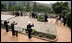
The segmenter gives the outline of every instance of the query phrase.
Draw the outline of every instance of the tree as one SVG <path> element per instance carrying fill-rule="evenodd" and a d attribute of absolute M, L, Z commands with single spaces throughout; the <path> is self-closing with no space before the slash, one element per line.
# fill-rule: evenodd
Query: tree
<path fill-rule="evenodd" d="M 37 10 L 37 6 L 36 2 L 34 2 L 33 7 L 33 12 L 34 14 Z"/>
<path fill-rule="evenodd" d="M 5 10 L 6 8 L 5 9 L 6 6 L 5 5 L 1 3 L 1 10 Z"/>
<path fill-rule="evenodd" d="M 37 5 L 36 12 L 38 12 L 43 13 L 41 12 L 46 13 L 51 13 L 51 8 L 48 6 L 41 5 Z"/>
<path fill-rule="evenodd" d="M 12 11 L 23 11 L 23 8 L 19 6 L 13 6 L 9 9 Z"/>
<path fill-rule="evenodd" d="M 66 16 L 68 12 L 67 10 L 63 10 L 61 14 L 63 15 L 61 16 Z"/>
<path fill-rule="evenodd" d="M 7 6 L 7 10 L 11 10 L 10 9 L 12 6 L 11 1 L 9 1 Z"/>
<path fill-rule="evenodd" d="M 2 3 L 1 5 L 1 9 L 4 9 L 4 5 Z"/>
<path fill-rule="evenodd" d="M 30 7 L 29 2 L 27 2 L 26 11 L 29 12 L 30 11 Z"/>
<path fill-rule="evenodd" d="M 57 14 L 62 14 L 60 13 L 64 10 L 68 10 L 69 9 L 68 4 L 67 2 L 58 2 L 53 4 L 52 5 L 53 11 Z"/>
<path fill-rule="evenodd" d="M 66 2 L 65 2 L 61 5 L 63 6 L 62 9 L 64 10 L 68 10 L 69 11 L 68 3 Z"/>

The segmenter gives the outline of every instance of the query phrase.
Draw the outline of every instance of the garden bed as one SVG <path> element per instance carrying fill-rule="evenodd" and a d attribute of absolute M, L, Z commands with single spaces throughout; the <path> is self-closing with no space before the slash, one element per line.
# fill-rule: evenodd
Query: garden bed
<path fill-rule="evenodd" d="M 32 29 L 32 36 L 45 40 L 50 41 L 56 41 L 57 37 L 54 35 L 45 33 L 39 32 L 34 29 Z M 27 34 L 27 29 L 25 29 L 25 30 Z"/>

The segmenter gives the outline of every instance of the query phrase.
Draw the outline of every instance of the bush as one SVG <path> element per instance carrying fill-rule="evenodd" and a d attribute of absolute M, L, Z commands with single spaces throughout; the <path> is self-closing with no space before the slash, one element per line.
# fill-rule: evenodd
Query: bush
<path fill-rule="evenodd" d="M 37 31 L 34 29 L 32 29 L 32 34 L 35 34 Z"/>
<path fill-rule="evenodd" d="M 61 13 L 63 18 L 64 17 L 67 15 L 67 10 L 63 10 Z"/>
<path fill-rule="evenodd" d="M 38 16 L 38 19 L 36 20 L 41 21 L 45 21 L 44 16 L 40 16 L 42 15 Z"/>
<path fill-rule="evenodd" d="M 11 25 L 9 25 L 8 28 L 11 29 Z"/>
<path fill-rule="evenodd" d="M 43 34 L 39 34 L 39 37 L 43 37 L 44 35 Z"/>
<path fill-rule="evenodd" d="M 27 31 L 27 29 L 24 30 Z"/>

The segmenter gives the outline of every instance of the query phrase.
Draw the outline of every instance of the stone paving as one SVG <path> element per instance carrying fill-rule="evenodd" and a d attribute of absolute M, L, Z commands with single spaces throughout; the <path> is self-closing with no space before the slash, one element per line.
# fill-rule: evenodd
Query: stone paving
<path fill-rule="evenodd" d="M 1 20 L 5 20 L 6 18 L 6 20 L 12 18 L 16 16 L 8 15 L 1 15 Z"/>
<path fill-rule="evenodd" d="M 43 40 L 36 38 L 32 37 L 32 39 L 30 41 L 27 36 L 22 34 L 19 34 L 19 35 L 18 39 L 17 37 L 13 37 L 11 31 L 7 33 L 6 32 L 2 27 L 1 30 L 1 42 L 50 42 L 48 41 Z M 57 41 L 55 42 L 71 42 L 71 29 L 69 27 L 58 24 L 59 25 L 54 25 L 56 26 L 57 36 Z M 54 24 L 54 20 L 55 20 L 54 18 L 53 22 Z"/>
<path fill-rule="evenodd" d="M 36 26 L 33 27 L 33 29 L 36 29 L 37 31 L 46 32 L 47 31 L 46 28 L 49 29 L 47 27 L 49 27 L 52 28 L 52 25 L 55 27 L 56 27 L 56 30 L 54 29 L 53 30 L 55 30 L 55 35 L 57 30 L 57 37 L 58 37 L 58 39 L 57 42 L 71 42 L 71 30 L 68 27 L 65 27 L 65 26 L 55 25 L 55 19 L 52 19 L 50 18 L 48 19 L 49 21 L 45 23 L 45 22 L 40 22 L 35 19 L 32 18 L 29 18 L 28 16 L 23 16 L 23 17 L 15 17 L 15 18 L 9 19 L 10 23 L 13 21 L 17 22 L 17 25 L 19 27 L 20 26 L 20 27 L 23 27 L 26 28 L 26 26 L 28 24 L 28 21 L 30 21 Z M 47 25 L 45 26 L 45 25 Z M 10 24 L 9 24 L 10 25 Z M 51 27 L 50 26 L 51 26 Z M 46 31 L 45 30 L 46 30 Z M 49 32 L 49 31 L 48 31 Z M 3 38 L 2 39 L 3 39 Z"/>
<path fill-rule="evenodd" d="M 13 19 L 8 19 L 9 23 L 10 21 L 9 26 L 11 22 L 15 21 L 17 24 L 16 26 L 19 27 L 26 28 L 26 27 L 28 23 L 28 21 L 31 21 L 34 25 L 35 26 L 31 29 L 34 29 L 40 32 L 47 33 L 48 34 L 52 34 L 56 35 L 55 24 L 54 23 L 50 23 L 50 21 L 45 23 L 46 22 L 41 22 L 36 20 L 38 19 L 31 18 L 28 16 L 18 16 L 20 17 L 11 18 Z M 6 16 L 5 19 L 6 17 L 9 18 L 8 16 L 10 15 L 4 15 Z M 11 17 L 13 17 L 12 15 Z"/>

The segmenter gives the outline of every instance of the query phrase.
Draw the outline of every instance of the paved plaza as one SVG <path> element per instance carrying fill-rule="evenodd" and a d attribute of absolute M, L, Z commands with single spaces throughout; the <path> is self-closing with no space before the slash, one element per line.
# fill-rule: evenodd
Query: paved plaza
<path fill-rule="evenodd" d="M 18 27 L 26 28 L 27 25 L 28 24 L 28 21 L 31 21 L 34 24 L 34 27 L 32 28 L 33 29 L 37 30 L 37 31 L 39 31 L 39 32 L 50 33 L 51 34 L 57 35 L 58 38 L 57 42 L 61 42 L 62 41 L 62 42 L 70 42 L 71 41 L 71 30 L 67 27 L 61 25 L 57 25 L 55 24 L 55 19 L 52 19 L 50 18 L 48 19 L 48 22 L 40 22 L 40 21 L 37 21 L 37 19 L 31 18 L 29 16 L 19 16 L 19 17 L 15 17 L 13 15 L 6 15 L 5 18 L 10 18 L 11 17 L 11 19 L 8 19 L 9 22 L 10 22 L 9 25 L 11 24 L 11 22 L 15 21 L 18 24 L 16 25 Z M 10 40 L 7 40 L 3 38 L 5 36 L 4 34 L 5 34 L 5 32 L 3 33 L 3 31 L 5 31 L 5 30 L 1 29 L 1 32 L 2 34 L 1 35 L 2 37 L 1 38 L 2 40 L 1 41 L 10 41 Z M 20 40 L 25 40 L 25 39 L 22 38 L 22 39 L 20 39 L 18 38 L 19 40 L 18 41 L 20 41 Z M 1 20 L 4 19 L 4 17 L 2 17 L 2 15 L 1 16 L 2 18 Z M 21 34 L 18 36 L 21 37 Z M 8 37 L 8 35 L 6 35 L 6 37 Z M 11 32 L 8 33 L 9 34 L 12 35 L 10 34 Z M 13 19 L 12 17 L 14 17 Z M 12 36 L 9 36 L 12 37 Z M 22 36 L 23 37 L 23 35 Z M 27 39 L 26 40 L 27 41 Z M 6 33 L 7 34 L 7 33 Z M 27 37 L 27 36 L 26 36 Z M 39 40 L 39 39 L 38 39 Z M 11 40 L 12 41 L 12 40 Z M 16 41 L 17 42 L 17 41 Z M 32 41 L 31 42 L 32 42 Z M 39 42 L 40 42 L 40 41 Z"/>

